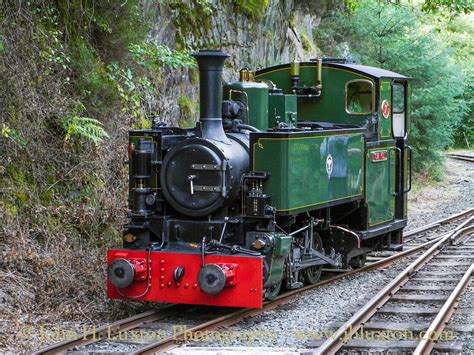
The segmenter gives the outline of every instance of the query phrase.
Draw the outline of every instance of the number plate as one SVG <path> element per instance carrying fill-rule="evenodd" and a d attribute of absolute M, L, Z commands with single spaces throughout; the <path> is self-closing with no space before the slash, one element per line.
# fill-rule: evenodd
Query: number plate
<path fill-rule="evenodd" d="M 384 151 L 378 151 L 372 152 L 372 160 L 373 162 L 386 161 L 388 158 L 388 151 L 386 150 L 382 150 Z"/>

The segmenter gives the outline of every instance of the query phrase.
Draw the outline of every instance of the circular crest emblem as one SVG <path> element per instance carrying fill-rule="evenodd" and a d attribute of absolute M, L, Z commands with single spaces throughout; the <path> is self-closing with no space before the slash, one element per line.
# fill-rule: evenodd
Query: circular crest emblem
<path fill-rule="evenodd" d="M 332 173 L 333 169 L 333 158 L 331 154 L 328 154 L 326 161 L 326 171 L 328 175 L 328 177 L 330 177 Z"/>
<path fill-rule="evenodd" d="M 390 113 L 390 105 L 387 100 L 383 100 L 381 107 L 381 111 L 384 118 L 388 118 Z"/>

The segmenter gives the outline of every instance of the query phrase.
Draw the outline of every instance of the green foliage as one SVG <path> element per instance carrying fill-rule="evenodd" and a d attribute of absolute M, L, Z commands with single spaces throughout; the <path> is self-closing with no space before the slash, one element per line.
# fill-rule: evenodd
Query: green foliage
<path fill-rule="evenodd" d="M 251 19 L 256 20 L 261 20 L 264 16 L 269 5 L 269 0 L 233 0 L 234 7 L 236 12 L 240 12 L 244 14 Z"/>
<path fill-rule="evenodd" d="M 172 18 L 173 24 L 177 30 L 176 43 L 179 48 L 187 48 L 187 39 L 192 38 L 197 39 L 201 42 L 202 46 L 211 47 L 212 45 L 205 34 L 211 30 L 212 22 L 212 16 L 214 11 L 209 0 L 204 0 L 174 1 L 176 0 L 163 0 L 164 2 L 175 14 Z"/>
<path fill-rule="evenodd" d="M 62 126 L 66 133 L 65 138 L 66 141 L 70 140 L 72 136 L 73 137 L 84 138 L 89 140 L 96 144 L 96 145 L 102 142 L 103 138 L 108 137 L 108 135 L 104 129 L 102 123 L 96 119 L 85 117 L 80 117 L 74 113 L 62 120 Z"/>
<path fill-rule="evenodd" d="M 464 14 L 468 14 L 474 11 L 474 2 L 471 0 L 424 0 L 421 4 L 421 10 L 426 13 L 438 15 L 444 17 L 454 18 L 455 17 Z M 356 11 L 360 7 L 364 5 L 365 1 L 355 0 L 344 0 L 343 2 L 349 10 Z M 394 0 L 396 1 L 386 1 L 394 5 L 411 6 L 414 10 L 418 8 L 420 2 L 416 1 L 417 2 Z"/>
<path fill-rule="evenodd" d="M 104 137 L 108 137 L 108 135 L 105 131 L 101 123 L 96 119 L 85 117 L 81 117 L 74 115 L 72 115 L 63 120 L 63 126 L 66 132 L 65 140 L 68 140 L 72 137 L 79 137 L 88 139 L 96 144 L 100 143 Z"/>
<path fill-rule="evenodd" d="M 148 115 L 161 108 L 157 99 L 160 90 L 169 89 L 161 81 L 177 70 L 180 75 L 186 75 L 184 50 L 181 57 L 161 46 L 158 53 L 150 52 L 154 47 L 143 44 L 151 25 L 149 9 L 155 10 L 157 5 L 137 0 L 74 0 L 68 1 L 30 0 L 26 1 L 0 1 L 0 151 L 0 218 L 2 222 L 0 233 L 4 249 L 1 272 L 21 272 L 22 281 L 32 289 L 42 291 L 34 295 L 35 303 L 45 305 L 61 302 L 57 296 L 74 287 L 89 267 L 77 267 L 77 260 L 91 260 L 101 253 L 101 248 L 121 240 L 117 232 L 123 223 L 123 208 L 126 204 L 126 170 L 123 165 L 123 149 L 114 149 L 125 145 L 126 131 L 131 127 L 146 127 L 150 125 Z M 101 270 L 98 266 L 82 283 L 89 286 L 88 290 L 101 290 L 89 284 L 101 278 Z M 41 273 L 28 271 L 58 268 L 65 271 L 57 278 L 41 277 Z M 33 307 L 24 303 L 28 295 L 7 301 L 5 309 L 16 311 L 14 305 L 23 304 L 25 310 Z M 141 62 L 129 51 L 143 48 L 151 60 Z M 57 265 L 44 262 L 48 256 L 61 255 L 62 250 L 69 250 L 68 258 L 57 258 Z M 88 292 L 87 302 L 101 297 L 100 293 Z M 202 7 L 208 6 L 207 0 L 198 0 Z M 5 291 L 10 295 L 16 295 L 12 289 Z M 40 307 L 43 314 L 53 314 Z M 108 136 L 104 128 L 115 133 Z M 67 279 L 75 280 L 69 287 Z M 136 111 L 135 118 L 129 109 Z"/>
<path fill-rule="evenodd" d="M 55 2 L 48 6 L 45 3 L 37 8 L 48 9 L 58 15 L 57 16 L 58 25 L 63 28 L 63 32 L 68 35 L 68 40 L 83 38 L 104 57 L 112 60 L 116 60 L 124 55 L 127 51 L 128 46 L 141 40 L 147 33 L 149 29 L 149 25 L 145 25 L 151 13 L 143 10 L 139 0 L 129 0 L 125 1 L 114 0 L 104 1 L 84 0 L 80 1 L 74 0 L 72 3 L 68 2 Z"/>
<path fill-rule="evenodd" d="M 57 68 L 60 68 L 66 72 L 70 70 L 69 64 L 71 60 L 67 52 L 67 48 L 62 40 L 64 34 L 62 29 L 60 27 L 58 13 L 54 7 L 37 7 L 33 7 L 32 12 L 37 19 L 37 32 L 33 34 L 33 39 L 39 43 L 41 49 L 38 54 L 45 66 L 43 73 L 44 76 L 57 74 Z"/>
<path fill-rule="evenodd" d="M 474 67 L 473 63 L 474 53 L 474 24 L 469 16 L 460 16 L 450 21 L 446 21 L 445 25 L 440 33 L 443 38 L 454 51 L 454 59 L 464 74 L 466 79 L 463 96 L 468 106 L 468 114 L 465 115 L 455 135 L 455 145 L 469 148 L 474 147 Z"/>
<path fill-rule="evenodd" d="M 468 14 L 474 10 L 474 2 L 471 0 L 425 0 L 422 6 L 422 10 L 428 13 L 434 13 L 452 17 L 453 16 L 457 16 L 461 14 Z"/>
<path fill-rule="evenodd" d="M 193 57 L 191 56 L 192 52 L 190 49 L 180 50 L 171 50 L 169 47 L 157 44 L 155 41 L 149 41 L 139 44 L 132 44 L 130 47 L 130 52 L 135 62 L 138 64 L 148 68 L 158 69 L 166 66 L 174 69 L 183 68 L 191 68 L 196 67 L 196 63 Z"/>
<path fill-rule="evenodd" d="M 194 59 L 191 55 L 191 49 L 179 50 L 172 50 L 166 46 L 160 45 L 153 41 L 144 41 L 138 44 L 130 44 L 129 49 L 130 57 L 131 61 L 125 66 L 115 62 L 108 64 L 106 69 L 106 74 L 109 81 L 116 89 L 122 105 L 122 111 L 131 115 L 133 128 L 142 129 L 149 128 L 150 122 L 148 117 L 154 113 L 148 111 L 148 105 L 158 93 L 157 87 L 162 79 L 162 71 L 168 69 L 191 69 L 196 67 L 196 63 Z"/>
<path fill-rule="evenodd" d="M 145 102 L 153 93 L 152 83 L 144 77 L 136 78 L 131 68 L 121 68 L 118 63 L 114 62 L 107 66 L 107 75 L 110 81 L 115 87 L 120 97 L 120 101 L 122 104 L 122 111 L 126 112 L 140 122 L 145 114 L 142 109 L 145 104 Z"/>
<path fill-rule="evenodd" d="M 314 50 L 314 45 L 308 38 L 306 34 L 302 33 L 301 32 L 300 37 L 303 49 L 307 52 L 310 52 Z"/>
<path fill-rule="evenodd" d="M 84 36 L 73 40 L 70 44 L 72 76 L 74 85 L 74 89 L 81 98 L 85 106 L 87 106 L 88 110 L 97 114 L 100 114 L 108 111 L 112 103 L 116 102 L 116 92 L 115 88 L 108 80 L 106 74 L 106 67 L 95 49 L 86 41 Z"/>
<path fill-rule="evenodd" d="M 179 126 L 183 128 L 189 128 L 195 126 L 195 119 L 194 119 L 196 115 L 197 107 L 196 103 L 192 101 L 186 96 L 182 95 L 179 99 L 180 117 L 179 122 Z"/>
<path fill-rule="evenodd" d="M 330 56 L 345 56 L 352 55 L 359 63 L 388 69 L 415 78 L 411 83 L 412 95 L 412 126 L 409 139 L 414 146 L 414 165 L 417 170 L 431 170 L 433 173 L 442 162 L 440 151 L 452 144 L 454 132 L 468 112 L 467 100 L 463 95 L 466 85 L 466 76 L 453 58 L 453 51 L 435 28 L 409 8 L 372 0 L 360 1 L 360 6 L 353 12 L 339 11 L 331 23 L 326 23 L 336 40 L 346 45 L 335 46 L 335 50 L 326 47 L 326 54 Z"/>
<path fill-rule="evenodd" d="M 349 9 L 352 11 L 358 10 L 356 9 L 359 8 L 360 5 L 360 1 L 358 0 L 344 0 L 344 3 L 347 7 Z"/>
<path fill-rule="evenodd" d="M 11 131 L 11 130 L 7 125 L 3 124 L 2 125 L 1 134 L 4 138 L 8 138 Z"/>

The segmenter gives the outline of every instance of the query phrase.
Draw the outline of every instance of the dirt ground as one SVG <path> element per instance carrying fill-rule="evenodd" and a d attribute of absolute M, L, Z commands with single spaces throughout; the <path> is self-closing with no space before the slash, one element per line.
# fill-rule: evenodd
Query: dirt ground
<path fill-rule="evenodd" d="M 430 221 L 434 221 L 465 210 L 474 207 L 474 163 L 447 158 L 445 168 L 444 176 L 442 180 L 438 182 L 432 182 L 428 184 L 422 181 L 418 181 L 414 182 L 413 190 L 409 193 L 408 204 L 408 229 L 413 228 Z M 461 151 L 457 153 L 464 153 L 474 156 L 474 151 Z"/>

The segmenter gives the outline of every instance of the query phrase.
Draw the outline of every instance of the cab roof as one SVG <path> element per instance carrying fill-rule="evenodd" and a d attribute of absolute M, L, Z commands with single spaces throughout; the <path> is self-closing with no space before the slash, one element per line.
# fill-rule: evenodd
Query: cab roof
<path fill-rule="evenodd" d="M 411 80 L 412 78 L 387 70 L 379 68 L 355 64 L 353 63 L 348 63 L 348 60 L 344 59 L 334 58 L 323 58 L 323 66 L 343 69 L 361 74 L 363 74 L 376 79 L 385 78 L 408 80 Z M 273 71 L 277 69 L 289 68 L 291 63 L 287 63 L 269 67 L 264 68 L 257 70 L 256 74 L 258 75 Z M 317 65 L 316 60 L 317 59 L 313 59 L 309 62 L 300 62 L 300 67 L 306 67 L 308 66 L 313 67 Z"/>
<path fill-rule="evenodd" d="M 362 73 L 377 79 L 384 78 L 403 79 L 408 80 L 412 79 L 412 78 L 387 70 L 379 68 L 361 65 L 348 63 L 334 63 L 328 62 L 323 64 L 325 65 L 334 67 L 343 68 L 352 71 Z"/>

